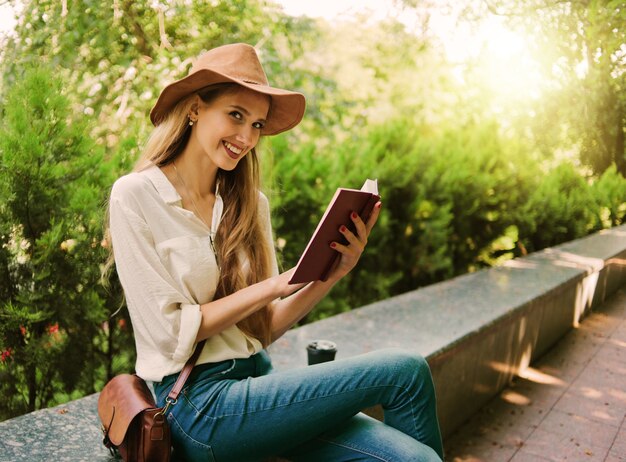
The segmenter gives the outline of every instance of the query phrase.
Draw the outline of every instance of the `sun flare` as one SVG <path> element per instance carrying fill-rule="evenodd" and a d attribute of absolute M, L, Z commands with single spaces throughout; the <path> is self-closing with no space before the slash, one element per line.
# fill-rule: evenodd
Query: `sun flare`
<path fill-rule="evenodd" d="M 519 30 L 514 30 L 506 25 L 502 18 L 492 17 L 483 18 L 480 23 L 454 22 L 448 17 L 448 25 L 441 21 L 434 23 L 435 30 L 439 30 L 438 36 L 446 38 L 442 40 L 448 59 L 455 64 L 454 77 L 463 86 L 469 87 L 473 92 L 480 92 L 484 103 L 490 106 L 495 114 L 504 114 L 514 112 L 541 97 L 545 80 L 540 69 L 539 61 L 532 49 L 530 38 Z"/>
<path fill-rule="evenodd" d="M 514 99 L 523 98 L 539 99 L 541 92 L 541 85 L 542 79 L 535 58 L 532 54 L 527 42 L 528 39 L 518 32 L 510 30 L 497 23 L 486 27 L 481 32 L 481 39 L 484 44 L 480 60 L 486 81 L 494 92 Z"/>

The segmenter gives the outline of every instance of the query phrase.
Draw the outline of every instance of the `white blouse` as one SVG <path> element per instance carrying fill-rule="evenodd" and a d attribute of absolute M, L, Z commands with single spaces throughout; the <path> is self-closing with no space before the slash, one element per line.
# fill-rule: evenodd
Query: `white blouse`
<path fill-rule="evenodd" d="M 133 327 L 137 353 L 136 373 L 145 380 L 159 382 L 164 376 L 179 372 L 193 351 L 201 320 L 199 305 L 212 301 L 217 287 L 219 271 L 211 243 L 219 225 L 223 210 L 223 200 L 217 193 L 210 229 L 192 212 L 182 208 L 182 199 L 163 172 L 153 164 L 147 169 L 129 174 L 118 179 L 113 186 L 110 199 L 110 229 L 117 271 L 123 288 Z M 207 340 L 197 364 L 249 357 L 263 348 L 258 340 L 248 336 L 234 325 Z M 260 192 L 259 208 L 260 220 L 271 250 L 272 274 L 278 274 L 267 198 Z"/>

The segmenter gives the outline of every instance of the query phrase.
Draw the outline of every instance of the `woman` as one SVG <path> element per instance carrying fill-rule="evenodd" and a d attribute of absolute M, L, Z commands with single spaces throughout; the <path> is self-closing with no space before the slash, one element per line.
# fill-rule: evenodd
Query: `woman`
<path fill-rule="evenodd" d="M 168 417 L 177 454 L 189 461 L 249 461 L 279 454 L 295 461 L 381 460 L 386 461 L 441 460 L 442 452 L 432 380 L 425 360 L 399 351 L 391 350 L 274 374 L 265 348 L 308 313 L 358 261 L 381 209 L 379 202 L 366 223 L 356 214 L 351 215 L 357 233 L 341 227 L 348 244 L 330 244 L 341 256 L 326 282 L 317 281 L 304 286 L 288 284 L 292 270 L 279 274 L 276 265 L 267 199 L 260 192 L 255 148 L 260 136 L 278 134 L 300 123 L 306 102 L 301 94 L 270 87 L 253 47 L 236 43 L 214 49 L 199 57 L 187 77 L 165 87 L 150 115 L 155 129 L 134 172 L 119 179 L 113 187 L 110 200 L 110 229 L 116 265 L 130 311 L 137 349 L 136 374 L 153 384 L 159 407 L 163 403 L 179 372 L 199 341 L 206 340 L 201 355 L 176 404 L 170 407 Z M 380 403 L 385 409 L 385 424 L 364 416 L 358 410 Z"/>

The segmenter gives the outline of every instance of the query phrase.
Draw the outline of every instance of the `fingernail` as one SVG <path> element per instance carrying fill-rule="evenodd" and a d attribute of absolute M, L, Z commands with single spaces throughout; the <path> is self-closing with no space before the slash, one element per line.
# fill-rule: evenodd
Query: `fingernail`
<path fill-rule="evenodd" d="M 347 229 L 346 226 L 342 225 L 340 228 L 340 232 L 344 233 Z"/>
<path fill-rule="evenodd" d="M 352 212 L 351 216 L 354 220 L 355 218 L 356 220 L 357 216 L 356 212 Z"/>
<path fill-rule="evenodd" d="M 333 241 L 330 245 L 331 248 L 336 248 L 336 245 L 338 245 L 334 242 Z"/>

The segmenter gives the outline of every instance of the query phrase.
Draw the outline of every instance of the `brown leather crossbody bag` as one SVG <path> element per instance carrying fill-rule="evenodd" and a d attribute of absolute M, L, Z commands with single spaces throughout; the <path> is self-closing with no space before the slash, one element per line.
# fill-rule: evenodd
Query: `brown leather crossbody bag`
<path fill-rule="evenodd" d="M 185 364 L 166 400 L 166 405 L 159 409 L 145 381 L 136 375 L 126 374 L 119 375 L 110 380 L 103 389 L 98 400 L 98 411 L 104 436 L 103 443 L 113 454 L 118 451 L 125 462 L 169 462 L 171 453 L 171 438 L 169 426 L 166 419 L 166 413 L 170 406 L 176 404 L 178 396 L 197 361 L 205 342 L 201 341 L 197 346 L 193 354 Z"/>

